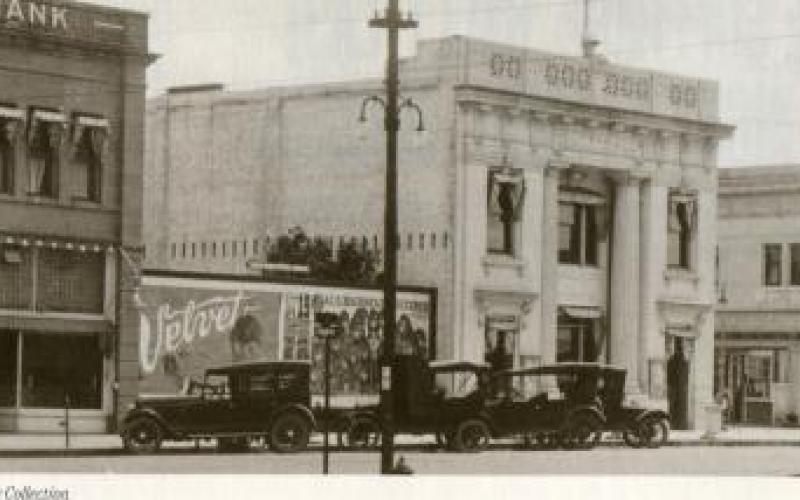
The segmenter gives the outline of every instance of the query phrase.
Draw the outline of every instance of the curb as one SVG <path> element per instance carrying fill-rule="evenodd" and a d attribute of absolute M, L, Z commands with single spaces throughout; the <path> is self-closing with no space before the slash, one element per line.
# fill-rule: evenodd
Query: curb
<path fill-rule="evenodd" d="M 79 457 L 126 456 L 136 456 L 120 448 L 88 448 L 64 449 L 0 449 L 0 458 Z M 800 447 L 800 440 L 785 441 L 773 440 L 753 440 L 749 441 L 731 440 L 702 439 L 700 440 L 675 440 L 667 442 L 664 446 L 672 448 L 681 447 L 786 447 L 795 446 Z M 154 456 L 174 456 L 203 454 L 208 455 L 218 454 L 225 455 L 249 453 L 240 453 L 218 452 L 214 447 L 206 446 L 199 449 L 192 447 L 163 448 Z M 455 453 L 440 448 L 433 444 L 396 444 L 394 448 L 398 451 L 426 453 Z M 527 448 L 516 444 L 500 444 L 492 444 L 487 451 L 560 451 Z M 355 449 L 333 446 L 329 449 L 333 453 L 378 453 L 379 448 L 367 449 Z M 628 448 L 623 442 L 604 442 L 597 445 L 601 448 Z M 318 453 L 322 452 L 322 447 L 316 444 L 309 447 L 304 453 Z M 249 454 L 260 453 L 271 453 L 267 450 L 252 450 Z M 577 452 L 590 450 L 571 450 Z"/>

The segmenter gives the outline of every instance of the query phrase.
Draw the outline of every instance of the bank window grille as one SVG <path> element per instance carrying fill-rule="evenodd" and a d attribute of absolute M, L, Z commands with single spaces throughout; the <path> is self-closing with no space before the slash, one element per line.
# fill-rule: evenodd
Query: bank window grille
<path fill-rule="evenodd" d="M 41 311 L 98 314 L 103 312 L 104 273 L 105 269 L 104 254 L 100 253 L 63 250 L 39 249 L 37 279 L 37 309 Z"/>
<path fill-rule="evenodd" d="M 0 245 L 0 309 L 29 310 L 32 306 L 32 285 L 33 281 L 32 266 L 33 261 L 30 249 L 9 245 Z"/>

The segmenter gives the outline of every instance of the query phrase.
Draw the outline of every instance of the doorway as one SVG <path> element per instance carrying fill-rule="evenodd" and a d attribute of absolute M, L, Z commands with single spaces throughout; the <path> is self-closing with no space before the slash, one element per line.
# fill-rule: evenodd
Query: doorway
<path fill-rule="evenodd" d="M 672 429 L 683 430 L 688 429 L 689 386 L 690 363 L 686 355 L 688 341 L 682 337 L 674 336 L 671 340 L 671 354 L 667 363 L 667 396 Z"/>

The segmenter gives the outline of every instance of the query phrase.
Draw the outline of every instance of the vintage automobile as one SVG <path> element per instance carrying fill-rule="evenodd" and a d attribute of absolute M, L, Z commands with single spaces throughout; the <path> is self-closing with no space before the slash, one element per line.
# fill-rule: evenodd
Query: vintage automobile
<path fill-rule="evenodd" d="M 664 410 L 624 405 L 626 369 L 597 363 L 561 363 L 547 366 L 502 372 L 493 379 L 496 396 L 491 414 L 502 433 L 522 435 L 526 444 L 535 444 L 541 447 L 590 448 L 600 441 L 604 433 L 613 432 L 621 434 L 625 443 L 633 447 L 659 447 L 668 440 L 669 418 Z M 551 394 L 557 395 L 554 401 Z"/>
<path fill-rule="evenodd" d="M 596 380 L 582 376 L 584 367 L 578 364 L 569 363 L 521 369 L 503 370 L 492 377 L 492 395 L 487 406 L 493 433 L 497 437 L 521 436 L 528 445 L 537 444 L 544 448 L 562 447 L 568 449 L 593 447 L 597 443 L 596 436 L 608 422 L 599 398 Z"/>
<path fill-rule="evenodd" d="M 172 396 L 151 396 L 138 398 L 125 417 L 120 433 L 126 449 L 136 453 L 156 452 L 164 440 L 191 440 L 215 438 L 221 448 L 235 450 L 247 449 L 253 442 L 263 442 L 276 452 L 294 452 L 302 450 L 307 446 L 310 434 L 317 424 L 310 408 L 309 379 L 310 365 L 306 362 L 282 361 L 278 362 L 253 362 L 234 364 L 206 370 L 203 382 L 189 382 L 183 394 Z"/>
<path fill-rule="evenodd" d="M 606 365 L 598 365 L 594 367 L 588 366 L 580 369 L 581 376 L 590 380 L 595 380 L 599 388 L 598 392 L 607 418 L 603 431 L 620 432 L 624 441 L 629 447 L 660 447 L 668 441 L 669 435 L 669 414 L 661 408 L 652 408 L 624 403 L 624 390 L 627 371 L 623 368 Z M 601 439 L 601 433 L 597 433 L 597 440 Z"/>
<path fill-rule="evenodd" d="M 393 410 L 394 432 L 401 434 L 434 435 L 440 443 L 458 451 L 476 451 L 488 446 L 491 436 L 490 418 L 486 410 L 486 401 L 490 368 L 488 364 L 459 361 L 427 361 L 412 355 L 399 355 L 393 373 Z M 381 431 L 383 427 L 378 406 L 358 408 L 351 412 L 347 440 L 350 446 L 359 447 L 374 446 L 378 444 Z"/>

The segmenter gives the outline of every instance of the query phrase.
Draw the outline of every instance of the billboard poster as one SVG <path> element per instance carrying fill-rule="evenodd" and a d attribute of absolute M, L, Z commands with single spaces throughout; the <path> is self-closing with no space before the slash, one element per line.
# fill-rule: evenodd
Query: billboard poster
<path fill-rule="evenodd" d="M 143 287 L 139 294 L 140 333 L 139 337 L 140 393 L 174 393 L 182 388 L 187 377 L 201 380 L 205 369 L 237 362 L 277 359 L 278 338 L 277 329 L 281 296 L 280 292 L 268 292 L 231 287 L 216 288 L 165 285 Z"/>
<path fill-rule="evenodd" d="M 331 394 L 335 396 L 373 396 L 378 394 L 378 360 L 383 348 L 383 303 L 381 290 L 313 285 L 272 283 L 250 279 L 220 279 L 183 273 L 150 272 L 144 278 L 138 294 L 139 330 L 139 392 L 143 394 L 173 394 L 181 390 L 189 379 L 201 380 L 206 369 L 239 362 L 286 360 L 308 360 L 311 364 L 311 391 L 313 396 L 323 394 L 324 342 L 315 336 L 314 314 L 318 312 L 337 313 L 343 326 L 343 332 L 331 342 Z M 435 344 L 434 319 L 434 291 L 425 289 L 418 291 L 398 291 L 396 326 L 396 352 L 402 354 L 414 353 L 432 359 Z"/>
<path fill-rule="evenodd" d="M 288 292 L 285 298 L 282 344 L 282 360 L 310 360 L 312 364 L 311 381 L 311 394 L 322 394 L 324 389 L 324 341 L 314 336 L 313 312 L 336 313 L 339 317 L 343 330 L 339 336 L 331 341 L 331 395 L 343 396 L 378 395 L 379 389 L 378 360 L 383 350 L 383 307 L 382 292 L 373 290 L 358 290 L 343 288 L 333 288 L 311 292 L 300 290 Z M 435 339 L 432 333 L 432 306 L 430 293 L 399 291 L 396 312 L 395 349 L 398 354 L 416 354 L 428 359 L 434 354 Z"/>

